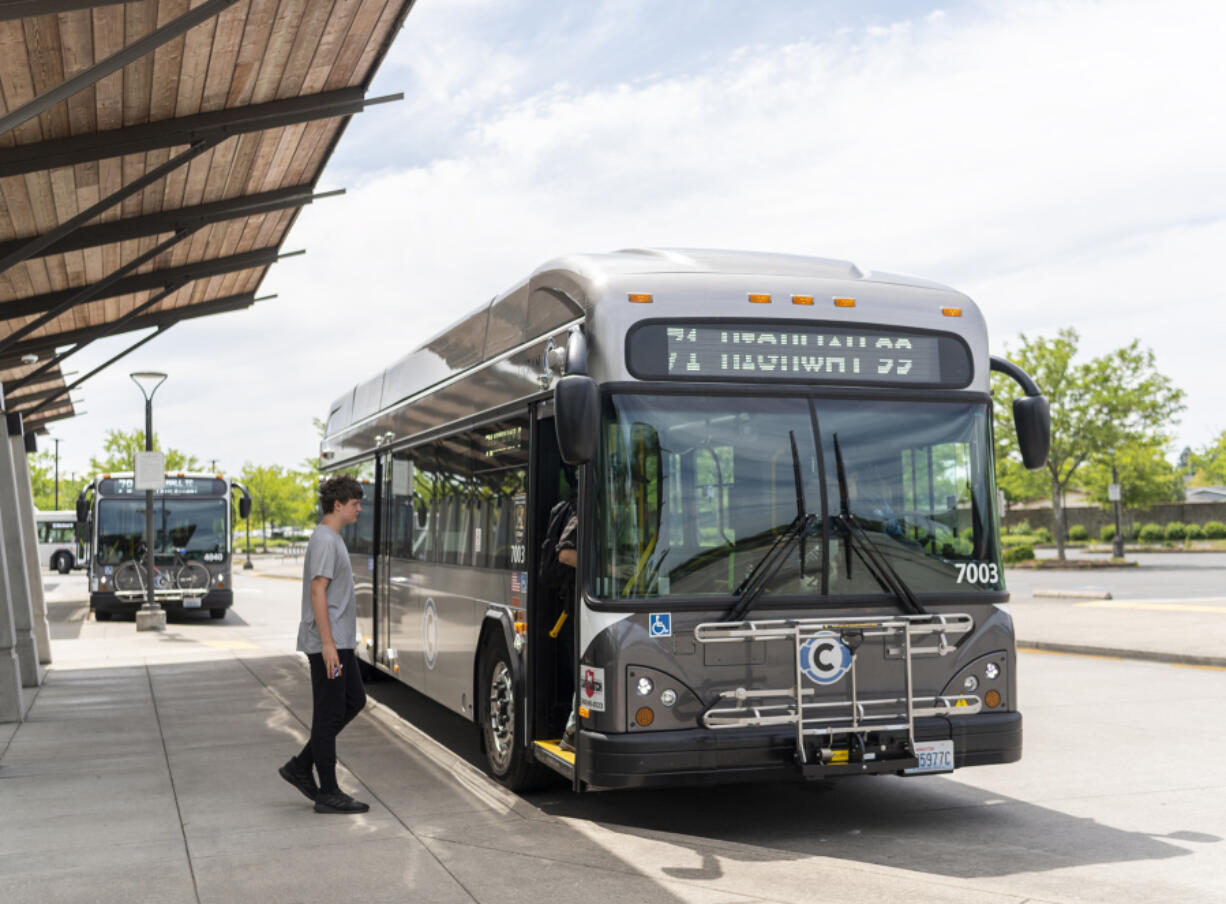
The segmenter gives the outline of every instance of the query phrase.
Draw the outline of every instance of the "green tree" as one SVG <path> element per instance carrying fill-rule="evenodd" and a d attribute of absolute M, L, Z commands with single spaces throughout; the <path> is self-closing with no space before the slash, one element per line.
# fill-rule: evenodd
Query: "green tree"
<path fill-rule="evenodd" d="M 314 506 L 314 493 L 310 481 L 302 474 L 277 465 L 257 466 L 249 462 L 243 466 L 241 480 L 252 496 L 252 516 L 260 525 L 263 538 L 263 550 L 267 550 L 267 536 L 269 528 L 288 525 L 299 526 L 309 522 Z"/>
<path fill-rule="evenodd" d="M 1116 450 L 1114 461 L 1121 486 L 1122 506 L 1126 508 L 1138 508 L 1160 503 L 1181 501 L 1183 497 L 1183 475 L 1165 457 L 1165 444 L 1160 440 L 1129 443 Z M 1098 505 L 1109 507 L 1113 504 L 1107 496 L 1112 474 L 1112 459 L 1106 455 L 1092 458 L 1087 464 L 1080 483 L 1089 493 L 1091 500 Z"/>
<path fill-rule="evenodd" d="M 1190 468 L 1194 473 L 1190 483 L 1194 486 L 1210 486 L 1226 484 L 1226 430 L 1223 430 L 1217 437 L 1202 448 L 1191 452 L 1189 459 Z"/>
<path fill-rule="evenodd" d="M 40 452 L 26 455 L 33 493 L 34 506 L 43 511 L 56 510 L 55 474 L 55 457 L 53 451 L 45 450 Z M 74 508 L 76 499 L 81 489 L 88 481 L 87 477 L 72 478 L 61 469 L 59 477 L 59 509 L 70 510 Z"/>
<path fill-rule="evenodd" d="M 108 430 L 104 442 L 102 456 L 91 456 L 90 462 L 91 472 L 102 473 L 120 471 L 130 471 L 134 469 L 135 453 L 145 449 L 145 439 L 144 430 L 139 428 L 128 431 L 113 429 Z M 203 464 L 196 457 L 172 448 L 163 448 L 156 431 L 153 438 L 153 447 L 155 451 L 163 451 L 166 455 L 166 470 L 170 472 L 203 470 Z"/>
<path fill-rule="evenodd" d="M 1051 447 L 1046 466 L 1046 475 L 1052 500 L 1058 558 L 1065 559 L 1064 541 L 1065 535 L 1063 496 L 1085 464 L 1109 459 L 1132 445 L 1165 444 L 1164 431 L 1182 410 L 1184 393 L 1157 371 L 1152 351 L 1142 348 L 1138 341 L 1088 361 L 1076 362 L 1080 337 L 1074 329 L 1065 328 L 1053 338 L 1020 336 L 1021 347 L 1006 355 L 1036 379 L 1051 408 Z M 1017 391 L 998 382 L 995 431 L 998 439 L 1010 450 L 1003 459 L 1013 458 L 1016 442 L 1009 402 Z"/>

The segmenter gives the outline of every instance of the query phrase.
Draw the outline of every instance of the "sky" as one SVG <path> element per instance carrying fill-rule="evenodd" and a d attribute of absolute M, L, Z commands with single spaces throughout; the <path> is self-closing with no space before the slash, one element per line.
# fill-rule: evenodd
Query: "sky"
<path fill-rule="evenodd" d="M 144 403 L 128 372 L 159 369 L 171 375 L 155 396 L 155 430 L 162 442 L 235 474 L 248 462 L 296 467 L 319 452 L 313 419 L 325 416 L 331 401 L 549 260 L 564 253 L 650 246 L 732 248 L 816 255 L 942 282 L 970 295 L 985 313 L 994 354 L 1069 326 L 1078 330 L 1085 358 L 1139 341 L 1156 353 L 1157 367 L 1188 394 L 1170 451 L 1204 445 L 1226 428 L 1226 382 L 1214 368 L 1226 351 L 1222 256 L 1226 243 L 1226 129 L 1222 93 L 1226 80 L 1226 5 L 1209 1 L 956 3 L 676 0 L 418 0 L 372 87 L 372 96 L 404 91 L 405 101 L 372 107 L 351 122 L 320 183 L 347 193 L 304 208 L 283 248 L 308 252 L 274 265 L 259 292 L 279 296 L 245 311 L 184 322 L 80 387 L 82 416 L 54 424 L 64 473 L 85 471 L 108 429 L 141 427 Z M 71 360 L 83 374 L 144 335 L 128 334 L 94 344 Z"/>

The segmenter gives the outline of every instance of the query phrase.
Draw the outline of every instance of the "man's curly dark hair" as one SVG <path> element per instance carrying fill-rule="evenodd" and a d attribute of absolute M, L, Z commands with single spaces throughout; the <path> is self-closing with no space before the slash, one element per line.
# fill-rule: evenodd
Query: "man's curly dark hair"
<path fill-rule="evenodd" d="M 334 513 L 336 503 L 343 505 L 354 499 L 362 499 L 364 495 L 362 485 L 352 476 L 342 474 L 323 480 L 319 487 L 319 496 L 322 515 Z"/>

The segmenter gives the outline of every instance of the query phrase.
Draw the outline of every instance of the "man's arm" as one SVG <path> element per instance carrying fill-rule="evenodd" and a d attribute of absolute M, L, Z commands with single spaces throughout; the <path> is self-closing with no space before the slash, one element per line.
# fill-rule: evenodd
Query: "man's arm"
<path fill-rule="evenodd" d="M 311 580 L 310 593 L 312 611 L 321 640 L 322 652 L 326 678 L 332 678 L 339 663 L 339 657 L 332 636 L 326 596 L 326 591 L 331 579 L 325 576 L 316 576 Z"/>

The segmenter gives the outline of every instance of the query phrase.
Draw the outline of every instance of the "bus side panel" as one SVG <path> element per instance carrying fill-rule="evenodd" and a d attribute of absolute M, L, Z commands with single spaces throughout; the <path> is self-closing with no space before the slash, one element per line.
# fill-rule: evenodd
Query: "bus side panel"
<path fill-rule="evenodd" d="M 422 651 L 423 599 L 416 590 L 415 583 L 419 578 L 418 563 L 406 558 L 390 557 L 385 560 L 389 572 L 389 592 L 386 601 L 388 618 L 380 623 L 386 626 L 386 631 L 380 633 L 380 661 L 390 668 L 393 664 L 388 655 L 389 649 L 396 652 L 394 663 L 399 667 L 395 674 L 398 679 L 420 691 L 425 691 L 427 671 Z"/>

